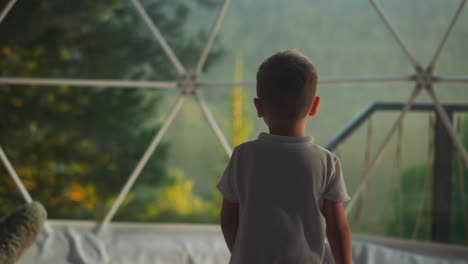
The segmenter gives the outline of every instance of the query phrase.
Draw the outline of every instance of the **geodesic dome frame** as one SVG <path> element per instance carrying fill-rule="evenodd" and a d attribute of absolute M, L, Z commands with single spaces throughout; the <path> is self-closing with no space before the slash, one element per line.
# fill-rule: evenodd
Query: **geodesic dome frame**
<path fill-rule="evenodd" d="M 179 95 L 171 107 L 160 128 L 127 180 L 113 204 L 96 230 L 99 234 L 109 224 L 138 177 L 182 106 L 187 96 L 192 96 L 200 107 L 203 114 L 228 157 L 232 154 L 232 149 L 205 102 L 198 92 L 199 88 L 218 87 L 255 86 L 255 81 L 237 82 L 200 82 L 199 77 L 230 2 L 230 0 L 223 0 L 217 16 L 193 72 L 188 73 L 145 10 L 139 0 L 130 0 L 134 8 L 139 15 L 178 73 L 180 79 L 172 81 L 135 81 L 113 80 L 71 79 L 0 77 L 0 84 L 21 85 L 40 85 L 47 86 L 68 85 L 78 87 L 95 87 L 118 88 L 130 87 L 141 88 L 180 89 Z M 453 127 L 433 88 L 434 83 L 468 83 L 468 76 L 460 77 L 441 76 L 434 74 L 435 65 L 449 38 L 468 0 L 461 0 L 455 14 L 452 19 L 429 64 L 424 67 L 413 57 L 409 50 L 375 0 L 368 0 L 412 66 L 415 72 L 408 75 L 363 77 L 322 78 L 319 84 L 353 83 L 398 82 L 414 82 L 415 85 L 410 96 L 398 117 L 391 127 L 377 151 L 364 171 L 362 178 L 345 210 L 348 215 L 362 192 L 373 171 L 380 162 L 393 136 L 422 90 L 427 91 L 438 114 L 454 145 L 461 155 L 465 166 L 468 166 L 468 155 L 461 141 Z M 32 198 L 14 169 L 0 145 L 0 157 L 8 172 L 14 181 L 26 202 L 31 202 Z M 0 24 L 5 18 L 16 2 L 16 0 L 10 0 L 0 14 Z"/>

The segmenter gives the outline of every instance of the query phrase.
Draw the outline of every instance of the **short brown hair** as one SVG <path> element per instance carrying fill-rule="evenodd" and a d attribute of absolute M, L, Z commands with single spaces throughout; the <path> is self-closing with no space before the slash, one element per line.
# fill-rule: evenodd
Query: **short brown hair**
<path fill-rule="evenodd" d="M 264 61 L 260 66 L 257 72 L 257 97 L 262 100 L 266 112 L 270 113 L 282 120 L 296 120 L 307 115 L 317 91 L 318 74 L 315 68 L 308 58 L 298 51 L 294 49 L 276 53 Z"/>

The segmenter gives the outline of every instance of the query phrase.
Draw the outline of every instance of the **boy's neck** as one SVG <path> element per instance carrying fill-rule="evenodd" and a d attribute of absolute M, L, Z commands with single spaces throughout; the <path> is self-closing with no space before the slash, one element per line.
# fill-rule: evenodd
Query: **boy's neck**
<path fill-rule="evenodd" d="M 284 125 L 275 125 L 269 126 L 269 133 L 275 135 L 283 136 L 296 137 L 300 137 L 305 136 L 305 130 L 306 122 L 298 122 L 294 124 Z"/>

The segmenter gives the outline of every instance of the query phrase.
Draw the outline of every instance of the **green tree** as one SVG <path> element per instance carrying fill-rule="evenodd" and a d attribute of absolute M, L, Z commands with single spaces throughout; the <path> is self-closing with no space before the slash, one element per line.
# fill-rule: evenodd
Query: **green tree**
<path fill-rule="evenodd" d="M 158 108 L 162 95 L 159 90 L 89 88 L 22 86 L 0 85 L 0 143 L 34 198 L 44 202 L 51 218 L 91 218 L 102 217 L 152 138 L 159 125 L 151 121 L 159 112 Z M 79 1 L 55 1 L 43 1 L 21 2 L 16 5 L 0 26 L 0 36 L 8 36 L 0 41 L 0 76 L 92 78 L 163 80 L 176 79 L 176 74 L 163 52 L 128 1 L 119 0 Z M 208 34 L 204 31 L 189 32 L 185 29 L 190 11 L 185 1 L 157 0 L 141 1 L 176 53 L 189 67 L 194 65 Z M 165 166 L 168 144 L 164 143 L 158 147 L 156 155 L 151 158 L 133 190 L 154 186 L 175 183 L 167 174 Z M 0 214 L 10 210 L 21 198 L 2 165 L 0 171 Z M 222 52 L 215 44 L 215 51 L 210 53 L 207 66 L 220 57 Z M 132 209 L 122 207 L 117 217 L 128 219 Z M 196 4 L 210 8 L 214 6 L 213 1 L 201 0 Z"/>

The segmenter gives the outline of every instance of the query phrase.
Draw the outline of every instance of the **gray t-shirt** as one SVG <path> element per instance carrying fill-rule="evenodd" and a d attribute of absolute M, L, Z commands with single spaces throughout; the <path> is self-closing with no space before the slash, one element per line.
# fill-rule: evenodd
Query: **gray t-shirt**
<path fill-rule="evenodd" d="M 239 224 L 230 264 L 247 264 L 251 263 L 260 264 L 286 263 L 290 264 L 323 263 L 329 258 L 325 245 L 325 220 L 322 213 L 323 199 L 331 200 L 339 202 L 344 202 L 350 199 L 347 192 L 342 173 L 339 159 L 330 152 L 314 144 L 312 136 L 296 137 L 281 136 L 265 133 L 261 133 L 256 140 L 244 143 L 236 147 L 220 181 L 216 186 L 226 199 L 232 202 L 239 203 Z"/>

